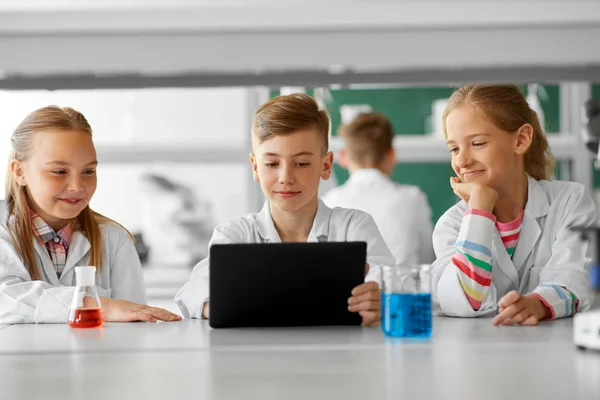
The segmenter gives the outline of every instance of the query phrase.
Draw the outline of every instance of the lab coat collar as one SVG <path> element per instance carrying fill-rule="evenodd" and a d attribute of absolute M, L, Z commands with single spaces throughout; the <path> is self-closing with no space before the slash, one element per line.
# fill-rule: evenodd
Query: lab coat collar
<path fill-rule="evenodd" d="M 528 176 L 528 198 L 527 203 L 525 209 L 525 215 L 530 214 L 534 218 L 538 218 L 547 215 L 549 211 L 549 206 L 550 206 L 548 198 L 544 190 L 539 182 L 530 176 Z"/>
<path fill-rule="evenodd" d="M 319 198 L 317 212 L 315 216 L 311 230 L 308 237 L 308 242 L 326 242 L 329 234 L 329 225 L 332 209 L 327 207 Z M 257 215 L 256 220 L 256 227 L 259 234 L 264 242 L 279 243 L 281 240 L 275 226 L 270 211 L 270 207 L 267 199 L 262 209 Z"/>

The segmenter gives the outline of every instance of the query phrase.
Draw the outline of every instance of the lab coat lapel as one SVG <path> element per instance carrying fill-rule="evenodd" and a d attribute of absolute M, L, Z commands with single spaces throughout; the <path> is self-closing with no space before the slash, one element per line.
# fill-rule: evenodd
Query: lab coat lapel
<path fill-rule="evenodd" d="M 530 267 L 534 261 L 532 254 L 540 237 L 542 230 L 540 226 L 539 219 L 547 215 L 549 208 L 549 202 L 539 182 L 529 176 L 528 195 L 528 199 L 524 215 L 520 233 L 516 248 L 512 258 L 514 266 L 519 270 Z"/>
<path fill-rule="evenodd" d="M 497 229 L 495 229 L 493 243 L 494 252 L 496 257 L 496 265 L 493 265 L 493 268 L 499 268 L 503 275 L 493 273 L 493 280 L 499 291 L 504 292 L 509 290 L 518 288 L 518 282 L 519 280 L 517 271 L 505 247 L 501 237 Z"/>
<path fill-rule="evenodd" d="M 329 233 L 329 226 L 331 217 L 332 209 L 319 199 L 317 211 L 308 238 L 307 242 L 327 242 Z"/>
<path fill-rule="evenodd" d="M 78 265 L 83 258 L 87 255 L 91 247 L 89 241 L 81 231 L 74 232 L 68 249 L 66 263 L 62 273 L 62 276 L 66 275 L 67 272 L 73 268 Z M 95 266 L 97 270 L 101 266 Z"/>
<path fill-rule="evenodd" d="M 517 245 L 513 257 L 513 263 L 518 270 L 521 270 L 533 261 L 532 253 L 542 232 L 537 220 L 532 216 L 526 212 L 525 212 Z"/>
<path fill-rule="evenodd" d="M 34 248 L 41 263 L 45 274 L 49 280 L 52 285 L 60 286 L 60 283 L 57 274 L 49 254 L 47 248 L 36 239 L 33 239 L 34 244 Z"/>
<path fill-rule="evenodd" d="M 270 211 L 269 201 L 267 200 L 264 204 L 262 209 L 257 215 L 256 219 L 257 223 L 256 227 L 259 235 L 261 238 L 261 243 L 281 243 L 280 237 L 274 225 Z"/>

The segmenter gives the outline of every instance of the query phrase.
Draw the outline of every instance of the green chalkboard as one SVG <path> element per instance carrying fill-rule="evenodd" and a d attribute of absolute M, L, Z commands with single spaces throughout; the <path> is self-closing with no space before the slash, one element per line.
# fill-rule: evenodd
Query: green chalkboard
<path fill-rule="evenodd" d="M 449 97 L 454 89 L 450 87 L 439 87 L 435 88 L 392 88 L 370 89 L 350 89 L 328 90 L 331 96 L 327 100 L 327 108 L 330 114 L 332 122 L 332 135 L 336 135 L 341 121 L 340 109 L 342 105 L 350 105 L 355 104 L 370 105 L 372 109 L 385 115 L 390 119 L 397 135 L 423 135 L 427 133 L 431 125 L 430 116 L 432 112 L 432 104 L 435 100 Z M 456 203 L 457 199 L 449 187 L 449 177 L 454 174 L 449 163 L 399 163 L 395 169 L 392 177 L 396 182 L 417 185 L 427 194 L 432 210 L 432 217 L 434 222 L 450 207 Z M 541 102 L 545 117 L 546 132 L 556 132 L 560 131 L 559 92 L 559 85 L 543 85 L 549 97 Z M 334 168 L 334 175 L 340 185 L 348 179 L 348 172 L 337 164 Z M 272 91 L 271 96 L 279 95 L 279 91 Z M 525 87 L 520 88 L 526 93 Z M 313 94 L 311 89 L 308 93 Z"/>
<path fill-rule="evenodd" d="M 431 105 L 434 100 L 449 97 L 454 88 L 391 88 L 389 89 L 365 89 L 357 90 L 347 89 L 330 91 L 332 100 L 327 106 L 332 122 L 332 134 L 336 135 L 341 119 L 339 108 L 345 104 L 368 104 L 375 110 L 389 117 L 397 134 L 426 134 L 430 123 L 428 119 L 431 113 Z M 449 187 L 449 177 L 454 174 L 449 163 L 399 163 L 396 167 L 392 176 L 394 180 L 401 183 L 417 185 L 427 194 L 432 210 L 432 217 L 434 222 L 450 207 L 456 203 L 457 199 Z M 541 102 L 545 117 L 546 132 L 558 132 L 560 127 L 559 96 L 559 85 L 544 85 L 549 98 Z M 337 181 L 341 184 L 347 180 L 349 173 L 337 164 L 333 170 Z"/>
<path fill-rule="evenodd" d="M 449 183 L 450 176 L 454 176 L 453 170 L 449 163 L 399 163 L 394 170 L 391 178 L 397 182 L 419 186 L 426 194 L 432 209 L 432 218 L 434 222 L 449 208 L 455 204 L 458 200 L 451 190 Z M 340 185 L 348 179 L 349 175 L 347 170 L 338 165 L 334 165 L 334 169 L 335 177 Z"/>
<path fill-rule="evenodd" d="M 432 103 L 438 99 L 448 98 L 452 94 L 453 88 L 404 88 L 400 89 L 388 89 L 334 90 L 330 91 L 333 101 L 327 104 L 332 122 L 332 135 L 336 135 L 341 121 L 340 109 L 341 105 L 361 104 L 370 105 L 374 110 L 387 116 L 391 121 L 395 132 L 399 135 L 426 134 L 430 125 L 428 119 L 432 111 Z"/>
<path fill-rule="evenodd" d="M 593 85 L 592 86 L 592 98 L 596 99 L 596 100 L 600 101 L 600 84 L 595 84 Z"/>
<path fill-rule="evenodd" d="M 327 103 L 327 108 L 330 114 L 332 122 L 332 135 L 336 135 L 341 122 L 340 109 L 342 105 L 361 104 L 370 105 L 373 109 L 387 116 L 391 121 L 397 135 L 426 134 L 430 125 L 429 118 L 432 111 L 431 107 L 433 102 L 438 99 L 448 98 L 454 90 L 453 88 L 392 88 L 390 89 L 353 89 L 329 90 L 332 100 Z M 540 101 L 545 117 L 545 131 L 550 133 L 560 131 L 559 90 L 559 85 L 543 85 L 549 99 Z M 526 87 L 520 86 L 521 90 L 526 94 Z"/>

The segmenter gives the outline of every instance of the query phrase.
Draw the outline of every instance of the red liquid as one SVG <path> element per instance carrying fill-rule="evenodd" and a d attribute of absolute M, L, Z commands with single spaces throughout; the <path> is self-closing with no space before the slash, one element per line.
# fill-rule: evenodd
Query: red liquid
<path fill-rule="evenodd" d="M 102 312 L 100 308 L 95 308 L 93 309 L 81 309 L 75 310 L 73 320 L 68 322 L 69 326 L 76 328 L 90 328 L 99 327 L 103 325 L 103 316 Z"/>

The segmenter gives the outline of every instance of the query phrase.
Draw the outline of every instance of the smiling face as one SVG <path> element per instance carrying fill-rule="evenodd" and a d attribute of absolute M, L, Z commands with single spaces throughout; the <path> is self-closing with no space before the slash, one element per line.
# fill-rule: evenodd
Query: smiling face
<path fill-rule="evenodd" d="M 464 105 L 451 111 L 446 118 L 446 126 L 447 142 L 452 158 L 452 166 L 457 176 L 464 182 L 476 182 L 495 189 L 511 187 L 509 186 L 519 175 L 524 173 L 523 156 L 529 146 L 531 139 L 531 125 L 526 124 L 515 133 L 509 133 L 498 128 L 487 118 L 468 105 Z"/>
<path fill-rule="evenodd" d="M 47 223 L 56 231 L 67 225 L 69 221 L 77 217 L 89 203 L 96 189 L 97 184 L 96 169 L 97 163 L 96 154 L 91 135 L 80 131 L 46 131 L 34 133 L 28 157 L 25 161 L 14 160 L 11 164 L 11 169 L 18 184 L 26 187 L 31 208 Z"/>
<path fill-rule="evenodd" d="M 320 179 L 328 179 L 331 173 L 333 158 L 332 152 L 325 153 L 321 135 L 315 128 L 275 136 L 259 143 L 258 139 L 253 138 L 253 153 L 250 158 L 252 163 L 254 179 L 260 183 L 262 191 L 272 206 L 286 212 L 296 212 L 302 210 L 307 206 L 316 204 Z"/>

